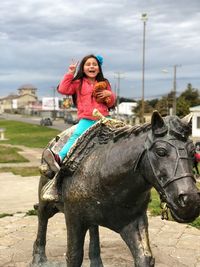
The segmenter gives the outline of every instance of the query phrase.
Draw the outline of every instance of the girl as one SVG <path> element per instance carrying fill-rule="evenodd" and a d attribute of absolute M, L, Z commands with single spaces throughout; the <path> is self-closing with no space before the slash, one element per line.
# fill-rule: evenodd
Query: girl
<path fill-rule="evenodd" d="M 55 172 L 59 171 L 61 162 L 63 161 L 71 147 L 80 135 L 82 134 L 91 126 L 96 122 L 97 118 L 92 115 L 94 109 L 98 109 L 102 115 L 107 116 L 109 115 L 109 108 L 114 107 L 115 100 L 115 96 L 111 89 L 110 83 L 104 77 L 102 70 L 103 58 L 100 56 L 95 56 L 91 54 L 84 57 L 81 62 L 78 69 L 77 74 L 75 75 L 78 62 L 70 65 L 67 74 L 65 74 L 58 87 L 58 92 L 65 95 L 75 95 L 77 102 L 78 117 L 79 121 L 76 128 L 74 132 L 62 149 L 58 155 L 54 155 L 50 149 L 47 149 L 44 153 L 44 157 L 51 169 Z M 97 89 L 102 86 L 105 88 L 103 90 Z"/>

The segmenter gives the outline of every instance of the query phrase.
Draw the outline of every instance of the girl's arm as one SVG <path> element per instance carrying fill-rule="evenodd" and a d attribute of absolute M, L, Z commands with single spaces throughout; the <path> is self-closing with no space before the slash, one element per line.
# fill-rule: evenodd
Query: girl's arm
<path fill-rule="evenodd" d="M 73 81 L 74 76 L 73 73 L 69 73 L 65 74 L 58 87 L 58 89 L 57 89 L 59 93 L 67 95 L 71 95 L 75 93 L 76 93 L 76 89 L 79 88 L 80 85 L 80 81 L 78 80 Z"/>
<path fill-rule="evenodd" d="M 71 65 L 69 66 L 68 73 L 64 75 L 64 77 L 61 81 L 58 87 L 58 92 L 62 94 L 71 95 L 75 93 L 77 88 L 80 86 L 80 81 L 78 80 L 73 81 L 74 75 L 75 74 L 78 63 L 73 61 Z"/>

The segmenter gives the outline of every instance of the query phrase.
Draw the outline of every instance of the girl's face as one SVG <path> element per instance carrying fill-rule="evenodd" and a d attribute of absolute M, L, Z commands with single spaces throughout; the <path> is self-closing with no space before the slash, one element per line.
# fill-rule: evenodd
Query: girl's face
<path fill-rule="evenodd" d="M 99 67 L 96 59 L 94 58 L 88 58 L 83 67 L 83 70 L 87 78 L 92 79 L 92 80 L 95 79 L 99 72 Z"/>

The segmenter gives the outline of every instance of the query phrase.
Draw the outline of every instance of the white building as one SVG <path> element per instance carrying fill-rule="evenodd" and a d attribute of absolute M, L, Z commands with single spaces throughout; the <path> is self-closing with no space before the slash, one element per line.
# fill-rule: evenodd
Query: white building
<path fill-rule="evenodd" d="M 192 137 L 196 137 L 200 138 L 200 105 L 190 108 L 190 112 L 193 114 L 192 121 Z"/>
<path fill-rule="evenodd" d="M 138 105 L 137 104 L 136 102 L 123 102 L 119 104 L 119 111 L 118 109 L 119 115 L 131 116 L 134 115 L 134 111 L 133 113 L 134 108 Z M 117 110 L 117 107 L 116 108 Z"/>

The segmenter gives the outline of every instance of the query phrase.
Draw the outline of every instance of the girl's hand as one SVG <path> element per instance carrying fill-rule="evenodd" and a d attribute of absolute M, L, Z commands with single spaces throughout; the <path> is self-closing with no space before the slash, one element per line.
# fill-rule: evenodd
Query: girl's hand
<path fill-rule="evenodd" d="M 75 74 L 77 66 L 79 62 L 77 61 L 76 63 L 72 58 L 72 64 L 69 65 L 69 67 L 68 72 L 74 74 Z"/>
<path fill-rule="evenodd" d="M 102 101 L 104 101 L 106 98 L 111 96 L 111 92 L 108 90 L 101 90 L 103 91 L 98 91 L 96 94 L 97 98 Z"/>

